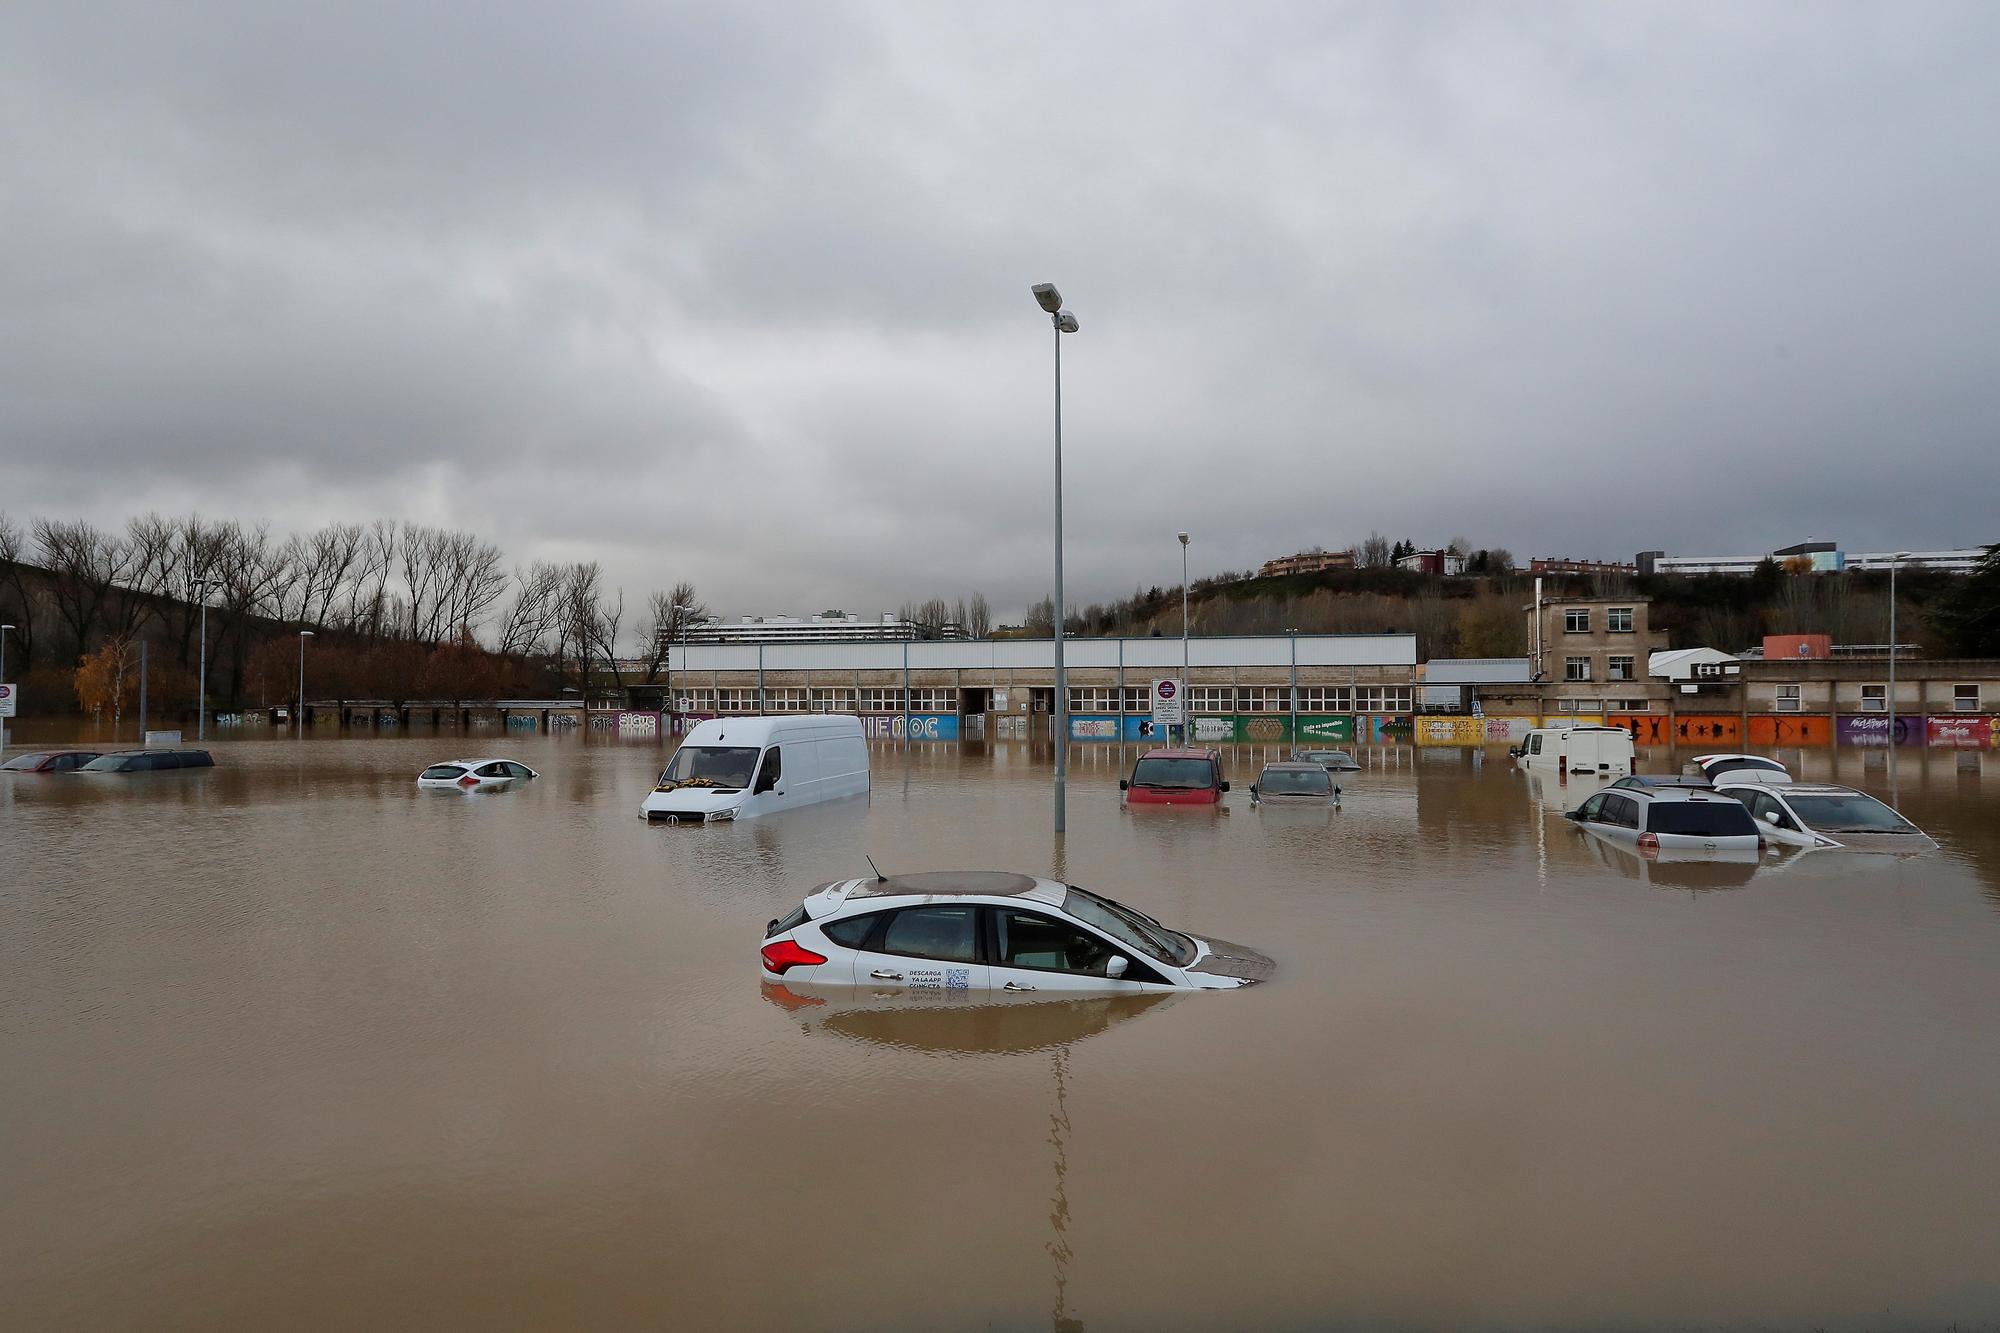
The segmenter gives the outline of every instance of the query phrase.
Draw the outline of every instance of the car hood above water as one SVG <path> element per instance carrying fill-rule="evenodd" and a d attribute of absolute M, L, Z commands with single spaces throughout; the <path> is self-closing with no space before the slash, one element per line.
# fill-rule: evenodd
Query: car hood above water
<path fill-rule="evenodd" d="M 1247 946 L 1216 939 L 1196 938 L 1209 951 L 1184 970 L 1191 973 L 1225 977 L 1248 983 L 1266 981 L 1275 971 L 1275 961 L 1268 956 Z"/>

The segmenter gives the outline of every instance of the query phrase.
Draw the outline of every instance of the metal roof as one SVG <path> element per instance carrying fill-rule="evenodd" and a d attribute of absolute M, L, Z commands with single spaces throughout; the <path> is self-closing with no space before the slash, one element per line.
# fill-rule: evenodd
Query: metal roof
<path fill-rule="evenodd" d="M 1532 678 L 1528 657 L 1514 658 L 1450 659 L 1432 659 L 1425 665 L 1423 680 L 1424 685 L 1441 685 L 1495 683 L 1528 683 Z"/>

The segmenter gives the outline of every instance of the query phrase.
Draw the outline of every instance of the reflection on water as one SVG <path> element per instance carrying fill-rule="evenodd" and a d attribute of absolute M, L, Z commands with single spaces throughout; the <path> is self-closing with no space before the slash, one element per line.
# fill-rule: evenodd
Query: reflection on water
<path fill-rule="evenodd" d="M 1559 818 L 1599 783 L 1552 784 L 1489 753 L 1363 746 L 1338 811 L 1251 810 L 1242 787 L 1282 746 L 1226 747 L 1230 814 L 1122 809 L 1116 787 L 1135 750 L 1076 750 L 1067 836 L 1051 834 L 1048 755 L 1024 744 L 876 746 L 871 797 L 735 825 L 659 828 L 636 817 L 666 747 L 605 737 L 446 737 L 217 741 L 215 770 L 125 777 L 0 779 L 0 1171 L 0 1284 L 17 1327 L 960 1327 L 1444 1325 L 1879 1326 L 2000 1319 L 1990 1256 L 2000 1205 L 1990 1126 L 2000 1117 L 2000 835 L 1992 754 L 1907 751 L 1897 760 L 1901 808 L 1941 843 L 1921 857 L 1817 853 L 1689 863 L 1607 847 Z M 759 985 L 761 927 L 822 880 L 865 873 L 869 855 L 885 869 L 1047 869 L 1178 924 L 1272 952 L 1278 978 L 1242 993 L 971 1005 Z M 521 759 L 544 777 L 468 800 L 414 786 L 428 761 L 483 750 Z M 1780 755 L 1801 776 L 1889 792 L 1882 754 L 1807 749 Z M 1675 772 L 1683 755 L 1641 752 L 1641 772 Z"/>

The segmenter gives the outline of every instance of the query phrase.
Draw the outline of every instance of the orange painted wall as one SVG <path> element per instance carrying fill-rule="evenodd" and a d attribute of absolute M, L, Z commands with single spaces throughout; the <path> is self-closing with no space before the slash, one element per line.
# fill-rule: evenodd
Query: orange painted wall
<path fill-rule="evenodd" d="M 1708 745 L 1742 744 L 1740 718 L 1733 715 L 1694 715 L 1684 714 L 1675 719 L 1674 742 Z"/>
<path fill-rule="evenodd" d="M 1636 745 L 1668 744 L 1667 718 L 1663 715 L 1644 713 L 1613 713 L 1606 716 L 1606 724 L 1628 730 Z"/>
<path fill-rule="evenodd" d="M 1757 745 L 1826 745 L 1832 743 L 1833 732 L 1831 719 L 1823 716 L 1788 716 L 1756 715 L 1749 718 L 1748 742 Z"/>

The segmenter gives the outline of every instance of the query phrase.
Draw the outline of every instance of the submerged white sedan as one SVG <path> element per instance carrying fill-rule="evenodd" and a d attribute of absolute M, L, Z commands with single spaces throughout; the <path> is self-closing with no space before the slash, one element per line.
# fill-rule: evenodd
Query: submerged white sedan
<path fill-rule="evenodd" d="M 1058 881 L 1005 872 L 945 871 L 839 881 L 820 886 L 786 917 L 770 922 L 761 951 L 763 980 L 901 991 L 1043 993 L 1058 998 L 1081 994 L 1236 989 L 1268 979 L 1276 966 L 1270 958 L 1250 948 L 1174 930 L 1136 909 Z"/>
<path fill-rule="evenodd" d="M 492 789 L 535 778 L 539 775 L 527 766 L 514 761 L 494 758 L 475 758 L 447 761 L 431 765 L 420 774 L 417 781 L 419 788 L 473 790 Z"/>

